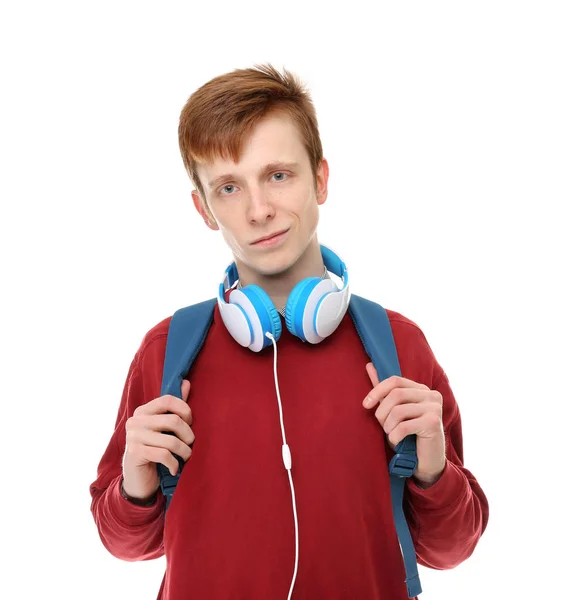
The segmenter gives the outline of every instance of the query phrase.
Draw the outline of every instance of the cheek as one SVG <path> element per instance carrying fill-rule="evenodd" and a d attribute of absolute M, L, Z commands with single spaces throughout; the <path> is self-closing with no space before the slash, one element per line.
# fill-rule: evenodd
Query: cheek
<path fill-rule="evenodd" d="M 229 228 L 229 226 L 224 223 L 219 223 L 219 229 L 222 235 L 225 242 L 232 251 L 238 256 L 242 250 L 242 247 L 238 239 L 236 230 Z"/>
<path fill-rule="evenodd" d="M 225 241 L 231 246 L 235 243 L 236 243 L 236 238 L 234 232 L 228 228 L 222 227 L 221 232 Z"/>
<path fill-rule="evenodd" d="M 303 190 L 303 192 L 296 196 L 295 200 L 292 204 L 292 211 L 301 219 L 309 222 L 318 220 L 319 208 L 316 200 L 316 196 L 313 190 Z"/>
<path fill-rule="evenodd" d="M 307 221 L 310 226 L 311 230 L 315 229 L 318 225 L 319 218 L 319 214 L 318 205 L 315 203 L 310 205 L 307 211 Z"/>

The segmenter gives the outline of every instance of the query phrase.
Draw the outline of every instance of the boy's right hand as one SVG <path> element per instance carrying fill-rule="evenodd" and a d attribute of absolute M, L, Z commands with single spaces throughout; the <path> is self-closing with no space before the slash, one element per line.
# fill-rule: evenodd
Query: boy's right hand
<path fill-rule="evenodd" d="M 173 475 L 177 475 L 179 464 L 172 454 L 176 454 L 186 461 L 190 458 L 192 451 L 190 447 L 195 438 L 191 428 L 193 417 L 187 402 L 191 382 L 184 380 L 181 386 L 182 399 L 169 395 L 159 397 L 137 408 L 126 423 L 126 447 L 123 459 L 123 489 L 129 496 L 139 499 L 150 498 L 158 489 L 160 483 L 155 463 L 160 463 L 166 466 Z M 164 431 L 172 432 L 174 435 L 162 433 Z"/>

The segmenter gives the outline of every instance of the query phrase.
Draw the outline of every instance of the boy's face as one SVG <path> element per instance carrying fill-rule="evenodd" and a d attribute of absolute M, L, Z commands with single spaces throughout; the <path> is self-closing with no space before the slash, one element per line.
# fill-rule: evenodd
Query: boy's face
<path fill-rule="evenodd" d="M 317 189 L 307 153 L 296 127 L 290 117 L 273 115 L 262 120 L 255 128 L 244 147 L 239 163 L 220 158 L 211 164 L 207 163 L 198 166 L 198 174 L 205 191 L 210 213 L 206 213 L 203 201 L 196 191 L 191 192 L 195 207 L 211 229 L 220 230 L 226 242 L 231 249 L 241 272 L 241 262 L 245 272 L 252 271 L 260 275 L 275 275 L 285 272 L 299 260 L 315 238 L 319 215 L 319 207 L 327 198 L 328 162 L 324 158 L 316 175 Z M 283 239 L 270 246 L 254 243 L 261 238 L 287 231 Z"/>

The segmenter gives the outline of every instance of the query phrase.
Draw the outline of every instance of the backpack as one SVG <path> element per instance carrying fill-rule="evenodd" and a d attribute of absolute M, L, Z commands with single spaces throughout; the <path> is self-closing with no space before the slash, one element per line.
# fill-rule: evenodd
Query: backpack
<path fill-rule="evenodd" d="M 167 340 L 161 390 L 161 395 L 169 394 L 181 398 L 181 385 L 203 345 L 212 322 L 217 299 L 215 298 L 177 310 L 171 320 Z M 359 336 L 367 353 L 377 370 L 380 381 L 394 375 L 401 376 L 400 368 L 390 322 L 384 308 L 378 304 L 351 293 L 349 308 L 350 314 Z M 397 534 L 403 557 L 406 575 L 406 582 L 409 599 L 422 592 L 417 566 L 415 550 L 403 510 L 403 492 L 406 478 L 411 477 L 417 468 L 416 443 L 416 435 L 408 435 L 394 448 L 395 454 L 389 465 L 393 515 Z M 168 508 L 185 462 L 179 456 L 174 455 L 179 462 L 180 468 L 177 476 L 172 476 L 168 468 L 157 462 L 157 468 L 162 492 L 166 497 L 166 512 Z"/>

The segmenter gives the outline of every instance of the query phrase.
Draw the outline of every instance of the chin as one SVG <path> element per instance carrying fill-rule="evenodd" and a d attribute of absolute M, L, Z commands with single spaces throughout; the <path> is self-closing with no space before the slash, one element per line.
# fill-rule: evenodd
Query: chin
<path fill-rule="evenodd" d="M 266 276 L 273 276 L 281 274 L 288 270 L 292 266 L 286 261 L 269 261 L 258 261 L 255 263 L 249 265 L 253 270 L 261 275 Z"/>
<path fill-rule="evenodd" d="M 280 248 L 280 249 L 269 254 L 267 254 L 252 262 L 255 264 L 248 264 L 252 269 L 264 276 L 270 276 L 279 275 L 289 270 L 296 264 L 304 251 L 298 252 L 294 249 L 288 248 Z"/>

